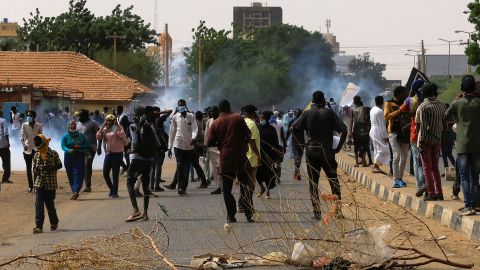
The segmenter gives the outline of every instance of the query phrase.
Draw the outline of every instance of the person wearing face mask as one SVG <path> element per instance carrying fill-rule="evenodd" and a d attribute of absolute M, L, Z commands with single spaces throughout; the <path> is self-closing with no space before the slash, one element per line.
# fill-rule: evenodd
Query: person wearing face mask
<path fill-rule="evenodd" d="M 20 130 L 21 137 L 21 141 L 24 149 L 23 154 L 26 165 L 28 184 L 28 191 L 30 194 L 33 190 L 32 162 L 32 161 L 35 154 L 36 148 L 34 144 L 34 137 L 42 133 L 42 125 L 35 121 L 36 117 L 36 112 L 31 110 L 27 112 L 27 122 L 23 123 Z"/>
<path fill-rule="evenodd" d="M 258 168 L 256 176 L 257 181 L 259 184 L 261 189 L 257 197 L 261 197 L 266 191 L 266 199 L 270 199 L 270 190 L 274 188 L 276 184 L 276 168 L 275 164 L 281 159 L 282 149 L 279 144 L 278 137 L 275 128 L 265 119 L 270 119 L 272 112 L 266 111 L 260 115 L 260 125 L 259 129 L 260 139 L 260 151 L 262 154 L 262 162 Z"/>
<path fill-rule="evenodd" d="M 389 164 L 391 159 L 390 156 L 389 142 L 384 115 L 383 107 L 384 103 L 384 98 L 380 96 L 375 97 L 375 102 L 376 106 L 372 108 L 370 112 L 370 116 L 371 128 L 369 133 L 374 149 L 374 156 L 373 173 L 384 173 L 379 167 L 384 164 Z"/>
<path fill-rule="evenodd" d="M 91 192 L 91 186 L 92 170 L 93 162 L 97 149 L 97 143 L 96 134 L 100 129 L 96 122 L 90 119 L 88 110 L 81 109 L 79 113 L 77 125 L 77 130 L 85 136 L 90 145 L 90 148 L 86 155 L 86 159 L 85 164 L 86 164 L 85 173 L 86 171 L 85 180 L 85 188 L 82 192 Z"/>
<path fill-rule="evenodd" d="M 78 131 L 76 123 L 74 120 L 68 122 L 67 131 L 62 138 L 61 143 L 62 150 L 65 152 L 64 157 L 64 163 L 67 174 L 68 179 L 70 184 L 73 195 L 71 198 L 73 200 L 77 200 L 84 181 L 85 175 L 85 157 L 91 146 L 85 136 Z"/>
<path fill-rule="evenodd" d="M 35 211 L 35 222 L 36 226 L 33 230 L 33 234 L 43 233 L 43 225 L 45 216 L 44 213 L 44 207 L 47 208 L 50 224 L 50 230 L 55 231 L 58 227 L 59 220 L 56 211 L 54 202 L 56 194 L 56 189 L 58 188 L 57 179 L 57 171 L 63 167 L 59 157 L 58 153 L 50 148 L 49 147 L 50 138 L 46 138 L 43 134 L 34 137 L 34 143 L 38 150 L 33 159 L 33 169 L 35 173 L 35 183 L 34 185 L 36 190 Z"/>
<path fill-rule="evenodd" d="M 177 163 L 178 187 L 178 195 L 186 195 L 186 189 L 188 185 L 188 178 L 190 165 L 193 159 L 194 139 L 197 137 L 198 127 L 195 115 L 188 111 L 185 100 L 182 99 L 178 101 L 177 113 L 172 117 L 169 135 L 168 157 L 172 159 L 172 150 L 174 151 Z"/>

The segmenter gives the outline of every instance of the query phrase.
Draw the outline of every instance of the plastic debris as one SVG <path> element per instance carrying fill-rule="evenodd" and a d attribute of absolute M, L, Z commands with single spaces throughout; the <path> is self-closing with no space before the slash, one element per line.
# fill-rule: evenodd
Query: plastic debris
<path fill-rule="evenodd" d="M 386 244 L 384 240 L 390 228 L 390 225 L 384 225 L 377 228 L 371 228 L 367 230 L 361 229 L 352 231 L 345 234 L 345 245 L 350 251 L 348 254 L 348 259 L 353 262 L 360 265 L 365 265 L 382 264 L 393 257 L 394 251 Z"/>
<path fill-rule="evenodd" d="M 310 246 L 309 245 L 302 242 L 296 242 L 294 246 L 291 259 L 293 262 L 301 266 L 311 266 L 314 258 L 318 256 L 319 254 Z"/>

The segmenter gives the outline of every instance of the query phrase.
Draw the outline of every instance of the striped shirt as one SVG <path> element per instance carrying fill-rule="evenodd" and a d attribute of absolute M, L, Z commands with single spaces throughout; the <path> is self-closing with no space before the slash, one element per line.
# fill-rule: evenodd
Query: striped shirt
<path fill-rule="evenodd" d="M 440 101 L 435 98 L 426 98 L 422 104 L 420 104 L 416 112 L 415 122 L 419 128 L 418 133 L 418 144 L 420 147 L 420 143 L 425 144 L 441 144 L 444 125 L 443 124 L 443 119 L 446 109 L 446 105 Z"/>

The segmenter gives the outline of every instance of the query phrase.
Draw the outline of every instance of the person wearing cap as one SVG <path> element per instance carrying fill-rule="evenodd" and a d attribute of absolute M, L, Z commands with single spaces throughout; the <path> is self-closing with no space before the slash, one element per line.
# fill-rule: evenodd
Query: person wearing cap
<path fill-rule="evenodd" d="M 106 183 L 110 190 L 109 197 L 114 198 L 118 198 L 118 188 L 120 169 L 123 157 L 124 146 L 128 144 L 125 133 L 122 126 L 118 123 L 115 115 L 111 114 L 106 117 L 105 122 L 101 129 L 96 134 L 97 140 L 102 141 L 104 152 L 105 150 L 105 157 L 103 165 L 103 175 Z M 110 170 L 112 173 L 112 179 L 110 176 Z"/>
<path fill-rule="evenodd" d="M 423 194 L 427 195 L 427 188 L 425 184 L 425 180 L 423 170 L 420 154 L 417 144 L 418 139 L 415 121 L 415 115 L 418 107 L 423 101 L 423 96 L 421 90 L 426 81 L 419 79 L 412 84 L 410 93 L 400 108 L 402 112 L 411 114 L 410 137 L 410 144 L 411 152 L 413 159 L 413 163 L 414 173 L 416 180 L 416 196 L 419 197 L 423 195 Z"/>
<path fill-rule="evenodd" d="M 57 178 L 57 171 L 62 168 L 62 163 L 57 152 L 49 148 L 50 138 L 46 138 L 43 134 L 41 134 L 34 137 L 33 141 L 38 150 L 33 157 L 33 169 L 35 177 L 34 187 L 36 191 L 35 210 L 35 222 L 36 226 L 33 230 L 33 234 L 43 233 L 43 225 L 45 217 L 44 210 L 45 206 L 47 208 L 50 224 L 50 228 L 53 232 L 58 228 L 59 220 L 56 212 L 55 205 L 56 190 L 58 189 Z"/>
<path fill-rule="evenodd" d="M 438 86 L 433 83 L 428 83 L 422 87 L 422 92 L 424 99 L 423 103 L 418 106 L 415 118 L 416 129 L 418 134 L 418 141 L 417 145 L 420 151 L 422 163 L 428 194 L 424 201 L 444 200 L 440 173 L 438 165 L 439 161 L 443 130 L 444 130 L 444 122 L 443 120 L 446 109 L 446 105 L 444 103 L 437 99 L 438 93 Z"/>
<path fill-rule="evenodd" d="M 451 120 L 456 123 L 456 138 L 457 162 L 464 195 L 464 206 L 461 215 L 476 215 L 475 207 L 479 204 L 479 192 L 480 154 L 480 141 L 478 137 L 480 133 L 480 121 L 477 119 L 480 114 L 480 99 L 476 90 L 476 85 L 475 78 L 470 75 L 462 77 L 461 89 L 462 93 L 449 107 L 444 114 L 447 121 Z"/>
<path fill-rule="evenodd" d="M 311 109 L 304 112 L 292 125 L 292 129 L 297 130 L 304 130 L 310 135 L 310 140 L 307 144 L 306 151 L 307 173 L 308 173 L 310 194 L 315 219 L 321 219 L 321 210 L 318 185 L 321 169 L 323 169 L 328 178 L 332 193 L 337 197 L 339 204 L 341 200 L 341 192 L 337 172 L 337 163 L 334 155 L 340 151 L 347 137 L 347 127 L 339 117 L 331 110 L 326 108 L 326 100 L 322 91 L 317 91 L 313 93 Z M 341 135 L 339 143 L 335 149 L 333 149 L 333 141 L 334 131 Z M 341 217 L 341 210 L 339 206 L 336 213 Z"/>

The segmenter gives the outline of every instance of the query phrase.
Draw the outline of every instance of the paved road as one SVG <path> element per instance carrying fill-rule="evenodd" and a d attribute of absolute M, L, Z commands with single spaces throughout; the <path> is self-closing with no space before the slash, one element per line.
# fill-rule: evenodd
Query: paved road
<path fill-rule="evenodd" d="M 159 197 L 151 201 L 150 219 L 160 218 L 167 228 L 170 239 L 170 245 L 166 254 L 169 259 L 180 264 L 189 264 L 193 256 L 211 251 L 230 253 L 228 246 L 238 247 L 232 236 L 226 236 L 223 228 L 225 223 L 226 217 L 222 195 L 209 195 L 214 187 L 206 190 L 197 189 L 198 183 L 190 183 L 187 197 L 179 197 L 176 192 L 170 191 L 159 193 Z M 26 225 L 19 229 L 18 235 L 5 241 L 6 246 L 0 247 L 0 254 L 4 256 L 18 254 L 33 248 L 38 248 L 50 244 L 85 239 L 93 235 L 111 235 L 127 231 L 134 227 L 150 229 L 154 221 L 129 223 L 124 221 L 131 212 L 131 206 L 125 188 L 125 178 L 121 178 L 120 198 L 115 200 L 106 198 L 106 191 L 98 191 L 81 197 L 80 201 L 74 202 L 70 201 L 66 202 L 59 201 L 57 205 L 60 215 L 60 226 L 57 232 L 49 232 L 39 235 L 31 235 L 31 224 Z M 260 214 L 260 221 L 254 224 L 247 223 L 243 214 L 237 214 L 237 223 L 232 225 L 235 231 L 245 243 L 249 243 L 256 239 L 270 235 L 277 234 L 271 232 L 291 222 L 307 225 L 312 222 L 310 218 L 311 205 L 308 195 L 306 181 L 292 182 L 292 161 L 288 160 L 284 165 L 282 184 L 272 192 L 272 200 L 267 200 L 255 197 L 255 206 Z M 169 212 L 169 217 L 159 216 L 159 208 L 156 204 L 157 200 L 166 206 Z M 258 254 L 263 254 L 281 247 L 266 246 L 254 248 Z M 171 179 L 173 175 L 165 175 L 165 179 Z M 139 200 L 139 207 L 143 206 L 143 200 Z M 286 206 L 279 209 L 278 204 Z M 234 190 L 238 195 L 238 186 Z M 172 166 L 171 160 L 167 166 Z"/>

